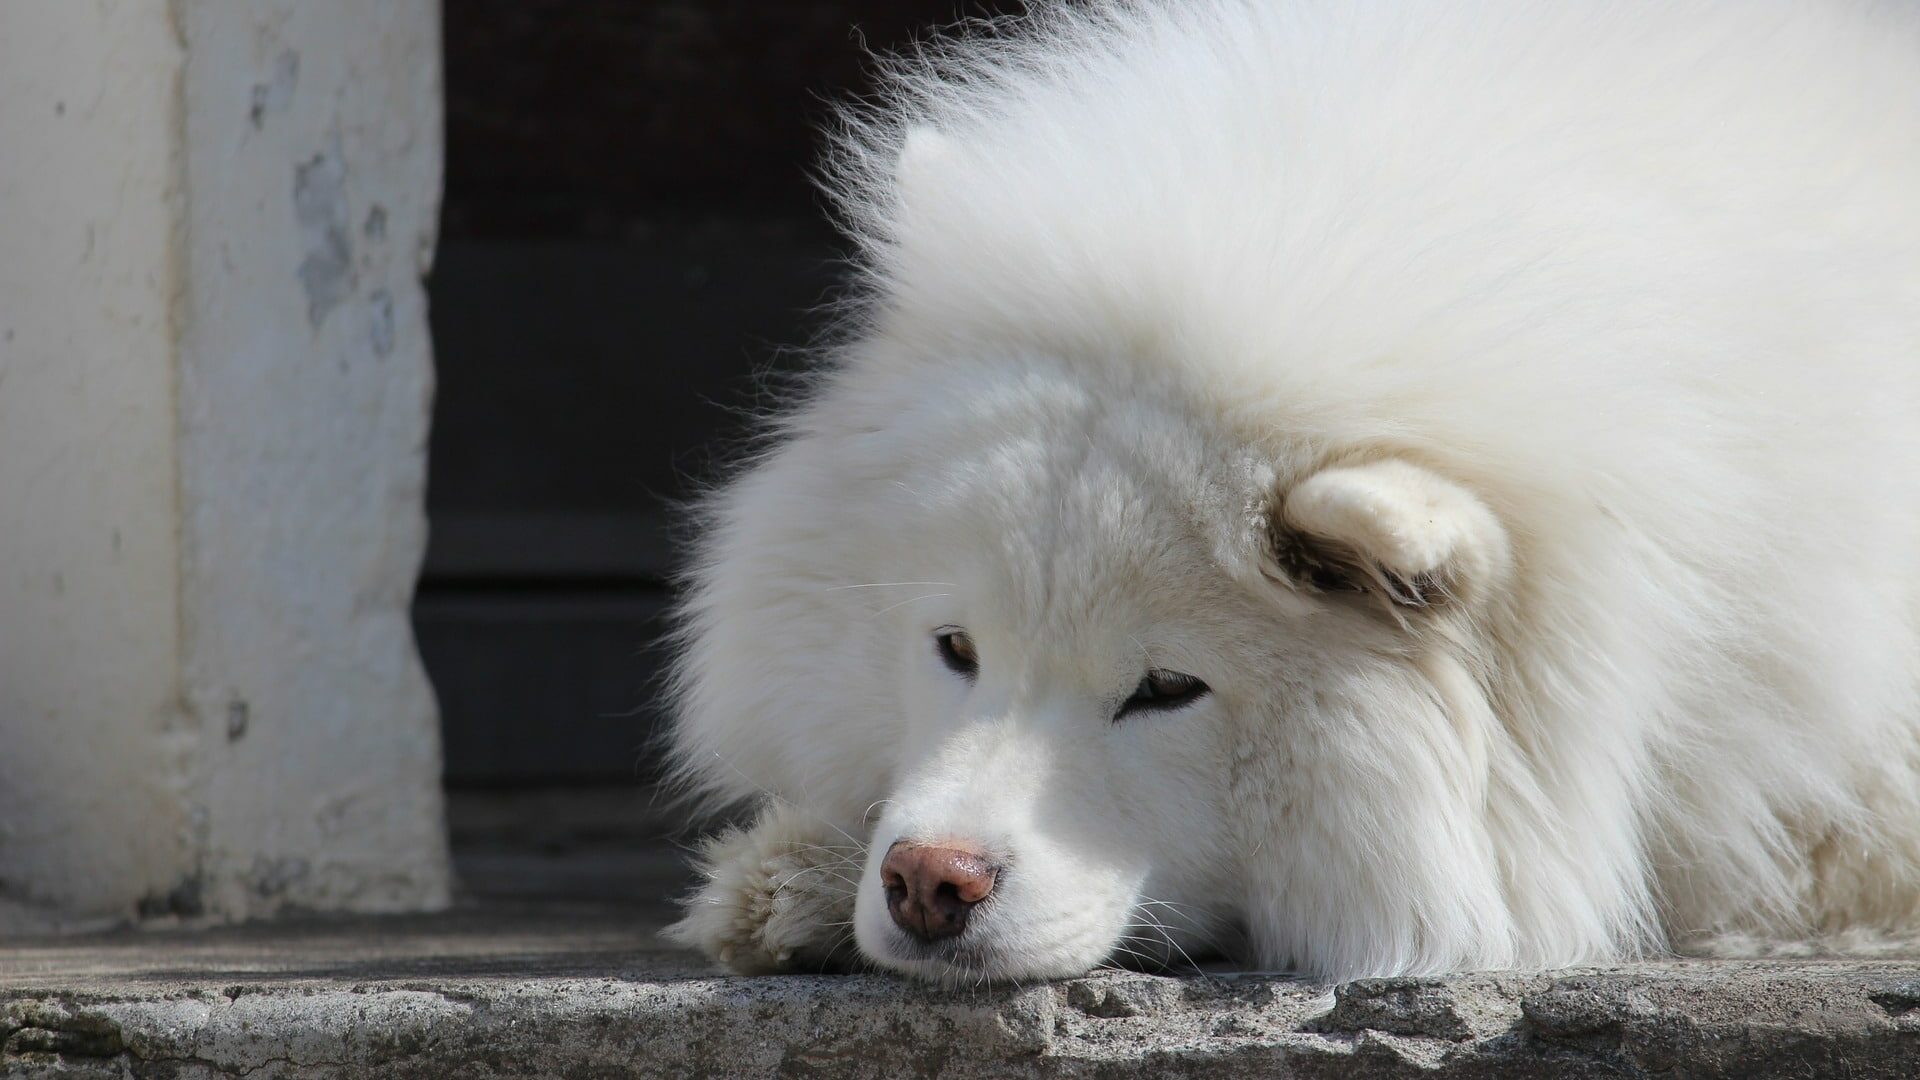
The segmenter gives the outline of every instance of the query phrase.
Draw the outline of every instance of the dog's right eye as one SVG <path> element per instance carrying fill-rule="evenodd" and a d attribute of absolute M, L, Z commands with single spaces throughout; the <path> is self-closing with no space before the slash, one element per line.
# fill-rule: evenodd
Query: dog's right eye
<path fill-rule="evenodd" d="M 966 631 L 956 628 L 943 628 L 936 632 L 935 641 L 940 657 L 949 669 L 967 679 L 973 679 L 978 673 L 978 659 L 973 641 Z"/>

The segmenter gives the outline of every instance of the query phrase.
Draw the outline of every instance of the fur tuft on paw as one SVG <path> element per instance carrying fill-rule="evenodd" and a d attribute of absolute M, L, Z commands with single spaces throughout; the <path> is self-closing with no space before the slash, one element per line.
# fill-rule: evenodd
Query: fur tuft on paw
<path fill-rule="evenodd" d="M 684 916 L 663 933 L 672 941 L 696 949 L 740 974 L 850 969 L 857 961 L 851 929 L 855 892 L 863 868 L 865 849 L 821 819 L 787 803 L 768 803 L 750 827 L 729 829 L 701 842 L 697 864 L 703 883 L 683 902 Z"/>

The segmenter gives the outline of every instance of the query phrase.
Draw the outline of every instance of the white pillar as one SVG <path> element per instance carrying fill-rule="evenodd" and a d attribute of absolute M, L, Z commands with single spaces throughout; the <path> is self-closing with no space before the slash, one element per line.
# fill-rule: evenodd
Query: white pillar
<path fill-rule="evenodd" d="M 424 542 L 425 440 L 432 371 L 421 281 L 430 257 L 441 170 L 438 11 L 435 0 L 132 0 L 116 4 L 26 0 L 0 6 L 0 928 L 116 920 L 146 909 L 238 919 L 280 909 L 393 910 L 444 905 L 448 888 L 435 710 L 411 640 L 406 611 Z"/>

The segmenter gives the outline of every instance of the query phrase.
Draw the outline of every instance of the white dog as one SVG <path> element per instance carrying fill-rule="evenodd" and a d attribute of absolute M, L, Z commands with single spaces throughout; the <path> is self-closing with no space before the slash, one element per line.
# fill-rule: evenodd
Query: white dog
<path fill-rule="evenodd" d="M 1328 978 L 1598 962 L 1675 947 L 1895 941 L 1920 923 L 1920 6 L 1822 0 L 1354 4 L 1329 0 L 1110 0 L 1052 7 L 898 60 L 883 105 L 847 114 L 829 181 L 862 252 L 863 290 L 850 331 L 763 456 L 712 500 L 685 609 L 674 749 L 681 776 L 715 804 L 758 800 L 760 820 L 708 843 L 704 885 L 675 932 L 744 971 L 848 961 L 949 981 L 1064 976 L 1128 956 L 1179 960 L 1204 948 Z"/>

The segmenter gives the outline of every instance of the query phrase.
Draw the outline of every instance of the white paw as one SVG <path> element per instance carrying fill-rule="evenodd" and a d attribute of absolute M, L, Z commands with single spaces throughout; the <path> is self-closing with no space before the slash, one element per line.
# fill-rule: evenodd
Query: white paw
<path fill-rule="evenodd" d="M 856 959 L 851 930 L 855 894 L 866 851 L 822 820 L 788 804 L 769 804 L 749 829 L 730 829 L 703 841 L 698 859 L 703 884 L 685 903 L 683 918 L 664 932 L 671 940 L 697 949 L 742 975 L 850 966 Z"/>

